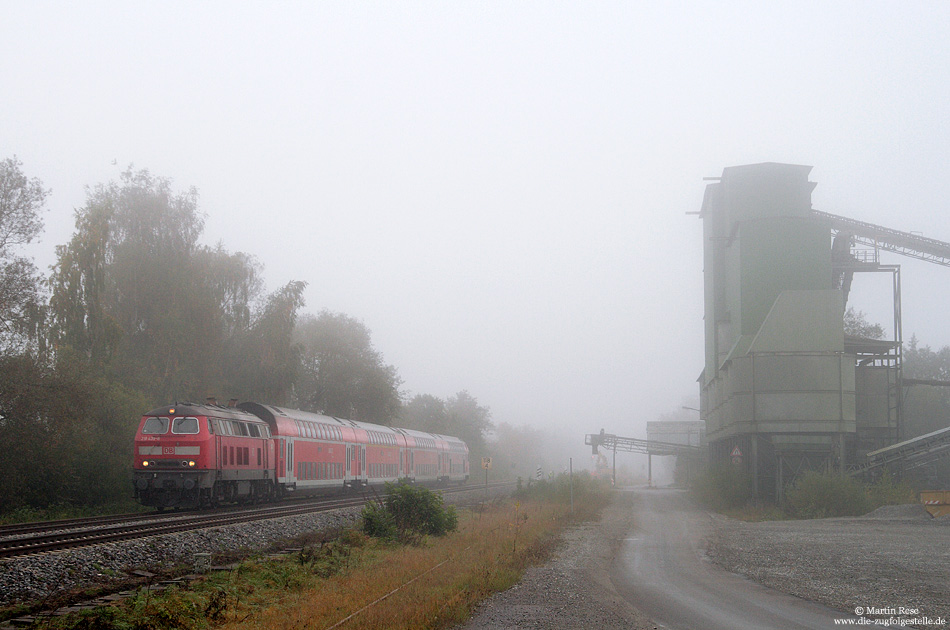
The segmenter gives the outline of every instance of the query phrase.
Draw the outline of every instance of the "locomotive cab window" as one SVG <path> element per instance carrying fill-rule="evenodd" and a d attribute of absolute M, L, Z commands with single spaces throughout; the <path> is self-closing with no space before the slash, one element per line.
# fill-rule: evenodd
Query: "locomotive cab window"
<path fill-rule="evenodd" d="M 248 424 L 248 429 L 251 437 L 261 437 L 258 425 L 252 424 Z"/>
<path fill-rule="evenodd" d="M 173 420 L 172 427 L 172 432 L 176 434 L 195 434 L 199 433 L 199 428 L 198 419 L 194 417 L 178 417 Z"/>
<path fill-rule="evenodd" d="M 167 433 L 169 426 L 169 418 L 165 417 L 149 417 L 143 426 L 142 431 L 143 434 L 163 434 Z"/>

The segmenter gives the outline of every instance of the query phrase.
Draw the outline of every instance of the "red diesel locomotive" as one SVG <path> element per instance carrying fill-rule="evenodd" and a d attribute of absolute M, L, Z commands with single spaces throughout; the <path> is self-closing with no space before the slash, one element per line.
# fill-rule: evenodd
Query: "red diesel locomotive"
<path fill-rule="evenodd" d="M 212 506 L 220 503 L 268 500 L 292 492 L 315 492 L 350 489 L 400 480 L 430 484 L 463 483 L 469 478 L 468 448 L 462 440 L 453 437 L 353 421 L 246 401 L 238 406 L 185 403 L 154 409 L 143 416 L 135 440 L 133 479 L 135 496 L 141 503 L 159 508 Z"/>

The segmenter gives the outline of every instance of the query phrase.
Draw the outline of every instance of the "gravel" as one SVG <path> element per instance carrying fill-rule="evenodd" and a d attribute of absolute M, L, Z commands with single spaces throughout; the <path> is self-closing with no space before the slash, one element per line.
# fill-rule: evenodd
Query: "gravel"
<path fill-rule="evenodd" d="M 128 579 L 134 570 L 144 570 L 152 572 L 181 565 L 191 566 L 197 553 L 219 553 L 263 550 L 275 542 L 315 531 L 328 530 L 348 525 L 360 517 L 361 508 L 357 507 L 198 530 L 23 557 L 0 560 L 0 605 L 49 598 L 75 589 L 98 585 L 118 584 Z M 455 504 L 482 500 L 487 494 L 484 488 L 444 495 L 446 503 Z M 493 495 L 506 494 L 507 488 L 494 488 Z"/>
<path fill-rule="evenodd" d="M 925 616 L 950 620 L 950 518 L 933 519 L 920 505 L 887 506 L 863 517 L 748 523 L 713 514 L 707 556 L 727 570 L 741 574 L 770 587 L 844 611 L 854 612 L 856 608 L 906 608 L 920 610 L 917 614 L 901 615 L 905 617 Z"/>
<path fill-rule="evenodd" d="M 575 630 L 579 628 L 590 628 L 635 630 L 656 628 L 651 621 L 617 594 L 610 580 L 609 573 L 611 564 L 633 522 L 634 515 L 628 494 L 618 494 L 613 504 L 605 510 L 601 522 L 584 524 L 570 529 L 564 535 L 555 556 L 545 565 L 529 569 L 518 584 L 485 600 L 462 630 L 540 629 L 550 630 Z"/>
<path fill-rule="evenodd" d="M 852 613 L 856 607 L 919 609 L 919 616 L 950 618 L 950 517 L 932 519 L 921 506 L 888 506 L 864 517 L 748 523 L 709 513 L 706 535 L 706 556 L 724 568 L 782 591 Z M 617 594 L 610 580 L 610 565 L 637 516 L 628 494 L 619 494 L 600 522 L 583 524 L 566 531 L 554 557 L 545 565 L 529 569 L 519 584 L 486 600 L 463 628 L 467 630 L 539 628 L 561 630 L 590 627 L 632 630 L 655 628 L 652 621 Z M 277 540 L 349 524 L 359 516 L 359 507 L 332 512 L 290 517 L 0 561 L 0 604 L 45 598 L 78 587 L 121 581 L 133 570 L 185 564 L 190 565 L 196 553 L 262 549 Z M 450 504 L 484 499 L 484 489 L 445 497 Z"/>

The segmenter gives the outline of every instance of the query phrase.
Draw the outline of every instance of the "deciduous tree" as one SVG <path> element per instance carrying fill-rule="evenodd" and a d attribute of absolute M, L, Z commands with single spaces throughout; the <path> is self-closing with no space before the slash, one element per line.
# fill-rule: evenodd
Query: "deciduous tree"
<path fill-rule="evenodd" d="M 21 170 L 22 163 L 14 156 L 0 162 L 0 352 L 5 354 L 24 349 L 29 344 L 40 339 L 38 327 L 42 317 L 42 304 L 41 279 L 32 261 L 17 254 L 17 249 L 35 239 L 44 228 L 41 216 L 49 190 L 44 188 L 42 182 L 36 178 L 29 179 Z"/>
<path fill-rule="evenodd" d="M 198 398 L 225 387 L 222 365 L 233 336 L 245 332 L 251 323 L 251 304 L 260 291 L 259 267 L 251 256 L 227 253 L 221 246 L 211 249 L 197 243 L 205 222 L 197 206 L 197 191 L 174 192 L 169 180 L 131 169 L 123 174 L 120 182 L 96 187 L 76 216 L 76 230 L 69 243 L 57 248 L 57 260 L 51 280 L 52 292 L 50 303 L 52 336 L 58 349 L 68 349 L 87 359 L 89 367 L 112 375 L 114 379 L 148 394 L 157 401 L 176 398 Z"/>
<path fill-rule="evenodd" d="M 296 400 L 302 409 L 357 420 L 391 425 L 401 405 L 399 389 L 401 383 L 395 367 L 386 364 L 381 354 L 373 347 L 369 330 L 362 322 L 346 315 L 323 311 L 317 316 L 304 316 L 299 323 L 296 338 L 302 347 L 302 371 L 296 386 Z"/>

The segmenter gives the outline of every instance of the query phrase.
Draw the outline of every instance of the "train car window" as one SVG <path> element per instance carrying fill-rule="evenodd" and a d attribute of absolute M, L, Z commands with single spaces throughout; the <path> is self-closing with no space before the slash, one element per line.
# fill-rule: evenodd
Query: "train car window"
<path fill-rule="evenodd" d="M 172 432 L 175 434 L 195 434 L 199 433 L 199 426 L 198 419 L 194 417 L 178 417 L 173 419 L 172 428 Z"/>
<path fill-rule="evenodd" d="M 208 430 L 210 434 L 215 434 L 216 432 L 215 427 L 216 421 L 211 418 L 207 419 L 208 426 Z"/>
<path fill-rule="evenodd" d="M 142 431 L 143 434 L 164 434 L 168 431 L 170 419 L 166 417 L 149 417 L 143 426 Z"/>
<path fill-rule="evenodd" d="M 235 422 L 236 427 L 238 430 L 238 434 L 242 436 L 247 436 L 249 435 L 248 431 L 248 427 L 246 423 L 242 422 Z"/>
<path fill-rule="evenodd" d="M 261 437 L 260 432 L 259 426 L 254 424 L 247 424 L 249 432 L 251 437 Z"/>

